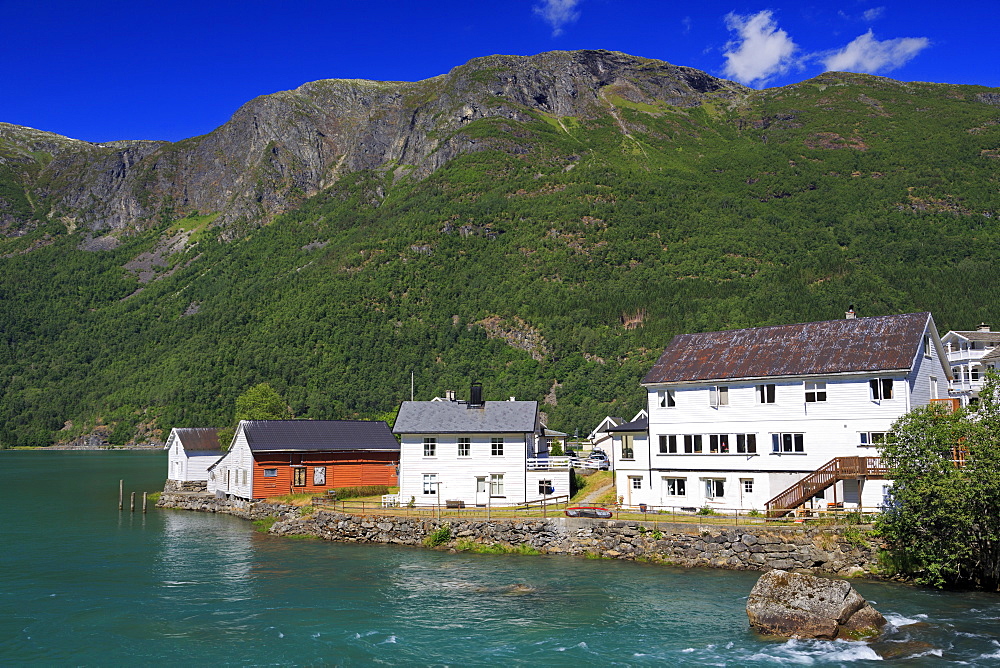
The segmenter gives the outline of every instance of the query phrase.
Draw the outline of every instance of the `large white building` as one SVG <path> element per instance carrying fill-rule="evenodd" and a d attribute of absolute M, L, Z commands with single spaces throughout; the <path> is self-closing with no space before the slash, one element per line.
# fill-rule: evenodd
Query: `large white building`
<path fill-rule="evenodd" d="M 218 439 L 218 430 L 214 428 L 172 428 L 164 447 L 168 454 L 168 464 L 167 489 L 172 490 L 204 490 L 207 484 L 209 467 L 221 458 L 225 453 Z"/>
<path fill-rule="evenodd" d="M 942 339 L 953 376 L 951 386 L 952 396 L 961 399 L 963 406 L 976 402 L 985 382 L 986 373 L 1000 368 L 1000 332 L 992 332 L 988 324 L 982 322 L 975 331 L 949 331 Z"/>
<path fill-rule="evenodd" d="M 392 431 L 400 437 L 399 499 L 402 504 L 431 505 L 459 502 L 469 506 L 512 505 L 569 494 L 569 468 L 564 457 L 547 466 L 548 447 L 539 418 L 537 401 L 481 401 L 481 387 L 474 385 L 469 402 L 456 400 L 453 392 L 447 398 L 428 401 L 407 401 L 402 403 Z"/>
<path fill-rule="evenodd" d="M 631 503 L 684 508 L 770 509 L 812 504 L 878 507 L 889 482 L 879 478 L 878 466 L 879 444 L 895 420 L 913 408 L 947 396 L 951 371 L 930 313 L 854 318 L 852 313 L 840 320 L 676 336 L 642 382 L 648 393 L 648 439 L 631 439 L 631 459 L 616 451 L 618 493 Z M 626 471 L 623 460 L 634 463 Z M 811 475 L 822 467 L 826 474 Z"/>

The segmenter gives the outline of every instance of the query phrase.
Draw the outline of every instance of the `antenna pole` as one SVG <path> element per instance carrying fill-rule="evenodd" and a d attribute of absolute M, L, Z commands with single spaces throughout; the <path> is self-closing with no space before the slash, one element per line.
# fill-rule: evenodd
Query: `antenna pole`
<path fill-rule="evenodd" d="M 411 371 L 411 401 L 414 401 L 414 373 L 415 372 Z"/>

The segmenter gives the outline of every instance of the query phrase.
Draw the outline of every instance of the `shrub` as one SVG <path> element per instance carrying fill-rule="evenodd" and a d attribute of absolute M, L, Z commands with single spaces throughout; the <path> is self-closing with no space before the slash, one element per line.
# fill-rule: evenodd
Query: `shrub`
<path fill-rule="evenodd" d="M 697 511 L 697 515 L 708 516 L 712 516 L 717 514 L 715 510 L 707 506 L 703 506 Z"/>
<path fill-rule="evenodd" d="M 447 543 L 451 537 L 451 528 L 449 523 L 442 524 L 442 526 L 428 534 L 423 540 L 423 544 L 428 547 L 436 547 Z"/>
<path fill-rule="evenodd" d="M 345 487 L 335 489 L 337 500 L 385 495 L 389 493 L 389 486 L 385 485 L 364 485 L 362 486 Z"/>

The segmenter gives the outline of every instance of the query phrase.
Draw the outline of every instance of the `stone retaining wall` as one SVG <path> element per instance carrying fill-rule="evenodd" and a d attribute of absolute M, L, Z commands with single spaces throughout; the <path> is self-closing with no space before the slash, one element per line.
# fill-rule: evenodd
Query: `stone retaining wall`
<path fill-rule="evenodd" d="M 356 515 L 321 510 L 303 518 L 298 507 L 281 504 L 219 499 L 206 493 L 163 493 L 157 506 L 226 513 L 247 519 L 279 518 L 269 531 L 276 535 L 305 535 L 339 542 L 392 544 L 422 546 L 425 537 L 447 524 L 451 538 L 441 546 L 446 549 L 460 547 L 460 541 L 510 546 L 527 545 L 543 553 L 645 561 L 688 567 L 708 567 L 738 570 L 791 570 L 821 574 L 856 575 L 874 572 L 875 560 L 874 548 L 834 527 L 819 528 L 703 525 L 682 523 L 666 524 L 619 520 L 597 520 L 565 517 L 516 520 L 446 519 Z"/>
<path fill-rule="evenodd" d="M 181 492 L 207 492 L 207 481 L 181 481 L 168 479 L 165 483 L 163 490 L 164 493 Z"/>

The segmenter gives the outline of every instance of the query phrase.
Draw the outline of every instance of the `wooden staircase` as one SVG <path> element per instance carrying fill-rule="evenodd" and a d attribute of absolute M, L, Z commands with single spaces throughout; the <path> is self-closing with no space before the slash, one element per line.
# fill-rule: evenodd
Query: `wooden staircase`
<path fill-rule="evenodd" d="M 818 493 L 830 487 L 839 481 L 860 478 L 873 479 L 886 478 L 887 468 L 878 457 L 849 456 L 835 458 L 825 464 L 773 498 L 765 504 L 768 517 L 781 517 L 793 511 Z"/>

